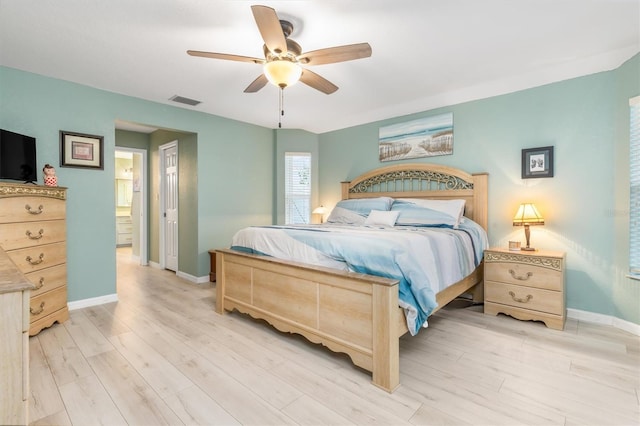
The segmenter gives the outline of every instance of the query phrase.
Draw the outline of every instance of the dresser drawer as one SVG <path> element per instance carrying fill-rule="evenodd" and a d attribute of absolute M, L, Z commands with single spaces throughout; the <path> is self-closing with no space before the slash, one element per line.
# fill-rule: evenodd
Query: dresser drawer
<path fill-rule="evenodd" d="M 21 248 L 38 246 L 66 240 L 66 226 L 64 218 L 59 220 L 12 223 L 8 223 L 0 224 L 0 246 L 6 251 Z"/>
<path fill-rule="evenodd" d="M 25 197 L 12 197 L 0 198 L 0 223 L 10 223 L 30 221 L 37 221 L 61 219 L 65 219 L 65 201 L 60 199 L 41 197 L 33 197 L 27 196 Z"/>
<path fill-rule="evenodd" d="M 563 279 L 562 269 L 552 269 L 547 267 L 524 263 L 498 262 L 487 262 L 485 265 L 485 280 L 495 281 L 512 284 L 558 291 L 562 291 Z"/>
<path fill-rule="evenodd" d="M 66 285 L 67 281 L 67 275 L 66 264 L 62 264 L 32 272 L 25 274 L 25 276 L 30 282 L 34 284 L 36 288 L 31 291 L 31 296 L 34 297 L 42 293 L 53 290 L 54 289 Z"/>
<path fill-rule="evenodd" d="M 66 242 L 60 242 L 36 247 L 32 247 L 8 251 L 7 254 L 24 274 L 61 264 L 66 263 Z"/>
<path fill-rule="evenodd" d="M 54 290 L 39 295 L 30 299 L 30 313 L 31 323 L 45 317 L 67 306 L 67 291 L 66 287 L 61 287 Z"/>
<path fill-rule="evenodd" d="M 499 304 L 558 315 L 564 315 L 564 305 L 562 293 L 543 289 L 502 283 L 490 281 L 485 277 L 485 300 Z"/>

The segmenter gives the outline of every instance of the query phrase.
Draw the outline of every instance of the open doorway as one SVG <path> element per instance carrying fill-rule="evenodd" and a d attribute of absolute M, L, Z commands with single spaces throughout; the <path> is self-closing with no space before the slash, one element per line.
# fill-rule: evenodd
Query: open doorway
<path fill-rule="evenodd" d="M 148 238 L 147 234 L 148 208 L 146 195 L 148 190 L 147 179 L 147 151 L 133 148 L 117 147 L 115 154 L 115 188 L 116 247 L 126 247 L 131 254 L 131 258 L 141 265 L 148 265 Z"/>

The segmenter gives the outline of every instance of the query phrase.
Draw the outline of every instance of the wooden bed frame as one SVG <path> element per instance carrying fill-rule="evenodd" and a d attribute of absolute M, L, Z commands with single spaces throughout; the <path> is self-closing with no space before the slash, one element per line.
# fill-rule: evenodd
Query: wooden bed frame
<path fill-rule="evenodd" d="M 224 249 L 218 249 L 216 259 L 216 312 L 220 314 L 236 309 L 255 318 L 264 319 L 280 331 L 300 334 L 310 341 L 321 344 L 333 351 L 347 353 L 355 365 L 372 372 L 372 380 L 375 385 L 391 393 L 399 384 L 399 338 L 408 331 L 403 311 L 398 305 L 398 280 L 342 271 Z M 383 167 L 364 174 L 351 181 L 342 183 L 342 198 L 347 199 L 386 196 L 397 198 L 466 199 L 465 215 L 487 229 L 488 177 L 487 173 L 471 174 L 450 167 L 420 163 Z M 472 274 L 437 294 L 438 309 L 462 294 L 472 292 L 475 302 L 483 299 L 483 263 Z"/>

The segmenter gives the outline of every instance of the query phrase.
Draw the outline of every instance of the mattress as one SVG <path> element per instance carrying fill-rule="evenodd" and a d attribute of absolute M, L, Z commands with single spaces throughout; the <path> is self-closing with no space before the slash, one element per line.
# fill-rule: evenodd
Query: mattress
<path fill-rule="evenodd" d="M 427 317 L 437 306 L 436 293 L 457 282 L 473 272 L 482 260 L 482 254 L 488 243 L 485 231 L 478 224 L 464 217 L 458 229 L 446 227 L 355 225 L 333 224 L 282 226 L 253 226 L 238 231 L 233 238 L 231 249 L 270 256 L 282 259 L 396 279 L 399 281 L 399 304 L 404 310 L 408 328 L 412 335 L 417 334 L 421 327 L 427 326 Z"/>

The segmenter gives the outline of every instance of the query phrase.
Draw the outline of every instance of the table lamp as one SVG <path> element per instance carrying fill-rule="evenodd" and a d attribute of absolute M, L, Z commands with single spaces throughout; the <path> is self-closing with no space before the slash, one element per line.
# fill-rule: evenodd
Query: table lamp
<path fill-rule="evenodd" d="M 327 210 L 321 205 L 312 211 L 312 214 L 316 214 L 320 215 L 320 222 L 322 225 L 324 216 L 326 214 Z"/>
<path fill-rule="evenodd" d="M 530 225 L 544 225 L 544 220 L 543 218 L 533 203 L 522 203 L 519 208 L 513 220 L 513 226 L 524 226 L 526 241 L 526 247 L 522 247 L 521 250 L 530 251 L 535 251 L 535 248 L 530 247 Z"/>

